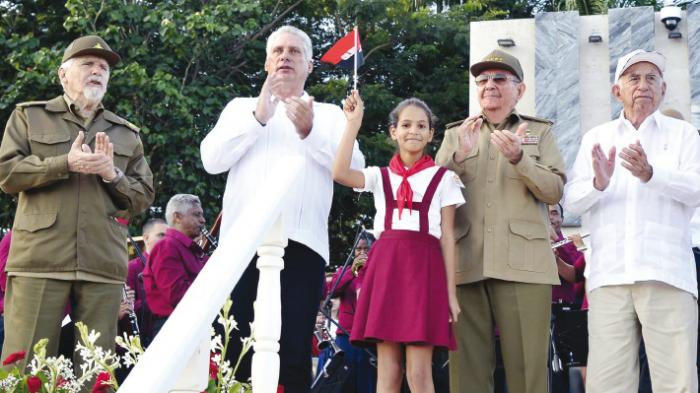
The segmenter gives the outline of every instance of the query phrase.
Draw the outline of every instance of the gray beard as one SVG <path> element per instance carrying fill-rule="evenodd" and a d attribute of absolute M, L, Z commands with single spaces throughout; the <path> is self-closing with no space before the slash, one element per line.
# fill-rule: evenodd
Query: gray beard
<path fill-rule="evenodd" d="M 89 104 L 95 105 L 99 104 L 104 96 L 106 89 L 100 88 L 90 87 L 86 87 L 83 92 L 83 94 Z"/>

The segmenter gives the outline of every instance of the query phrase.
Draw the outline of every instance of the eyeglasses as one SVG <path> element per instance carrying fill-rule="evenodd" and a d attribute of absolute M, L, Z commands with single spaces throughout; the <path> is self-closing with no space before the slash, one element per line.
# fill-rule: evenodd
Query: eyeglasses
<path fill-rule="evenodd" d="M 507 76 L 509 75 L 498 73 L 493 74 L 481 74 L 475 78 L 476 86 L 482 87 L 486 85 L 489 79 L 492 79 L 496 85 L 501 86 L 505 85 L 506 81 L 512 81 L 519 84 L 520 80 L 517 78 Z"/>

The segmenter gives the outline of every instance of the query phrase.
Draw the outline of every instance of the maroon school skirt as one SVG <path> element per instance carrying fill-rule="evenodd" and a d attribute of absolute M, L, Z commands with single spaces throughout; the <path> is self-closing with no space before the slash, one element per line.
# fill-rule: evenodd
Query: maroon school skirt
<path fill-rule="evenodd" d="M 454 350 L 457 346 L 450 321 L 446 273 L 439 240 L 432 235 L 406 230 L 388 230 L 383 232 L 370 251 L 357 304 L 351 335 L 351 342 L 356 345 L 367 345 L 380 341 L 384 341 L 418 345 L 430 345 Z"/>

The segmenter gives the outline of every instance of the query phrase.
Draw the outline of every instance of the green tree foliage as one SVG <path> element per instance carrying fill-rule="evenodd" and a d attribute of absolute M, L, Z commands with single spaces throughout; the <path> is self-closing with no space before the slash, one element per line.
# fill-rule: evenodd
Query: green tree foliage
<path fill-rule="evenodd" d="M 468 112 L 469 21 L 484 19 L 526 17 L 533 12 L 528 2 L 505 0 L 437 1 L 399 0 L 384 1 L 334 0 L 180 0 L 158 1 L 134 0 L 69 0 L 62 4 L 54 1 L 7 0 L 0 2 L 0 52 L 6 61 L 0 64 L 0 119 L 6 120 L 17 102 L 52 98 L 61 93 L 56 74 L 64 48 L 72 39 L 85 34 L 99 34 L 122 55 L 123 62 L 113 70 L 104 105 L 139 126 L 155 179 L 157 195 L 152 210 L 132 220 L 133 233 L 147 216 L 160 216 L 169 197 L 175 193 L 187 192 L 201 196 L 210 223 L 219 211 L 226 175 L 210 176 L 203 171 L 199 155 L 199 142 L 213 126 L 226 103 L 236 96 L 256 96 L 265 77 L 263 69 L 265 40 L 272 30 L 288 22 L 310 33 L 314 46 L 315 69 L 307 84 L 307 89 L 317 100 L 339 104 L 353 84 L 348 72 L 317 62 L 322 54 L 357 23 L 360 29 L 366 61 L 360 72 L 360 90 L 367 103 L 366 118 L 360 137 L 360 144 L 369 165 L 386 165 L 395 150 L 387 134 L 387 115 L 401 99 L 415 96 L 427 101 L 439 119 L 431 152 L 438 146 L 445 123 L 464 118 Z M 335 264 L 343 261 L 358 224 L 370 227 L 374 212 L 370 195 L 360 196 L 347 188 L 337 187 L 330 219 L 331 259 Z M 7 228 L 11 225 L 14 209 L 12 197 L 4 194 L 0 199 L 0 226 Z"/>

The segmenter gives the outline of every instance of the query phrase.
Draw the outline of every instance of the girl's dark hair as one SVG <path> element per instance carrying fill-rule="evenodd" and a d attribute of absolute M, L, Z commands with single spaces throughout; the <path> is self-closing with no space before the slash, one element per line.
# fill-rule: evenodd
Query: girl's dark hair
<path fill-rule="evenodd" d="M 358 240 L 359 243 L 359 240 L 365 240 L 367 243 L 367 247 L 371 247 L 375 240 L 375 238 L 373 234 L 367 231 L 363 230 L 360 235 L 360 236 Z"/>
<path fill-rule="evenodd" d="M 402 101 L 393 109 L 389 115 L 389 125 L 396 127 L 398 122 L 400 113 L 408 106 L 415 106 L 423 110 L 426 114 L 428 118 L 429 124 L 430 129 L 434 129 L 437 119 L 427 104 L 423 101 L 415 97 L 411 97 Z"/>

